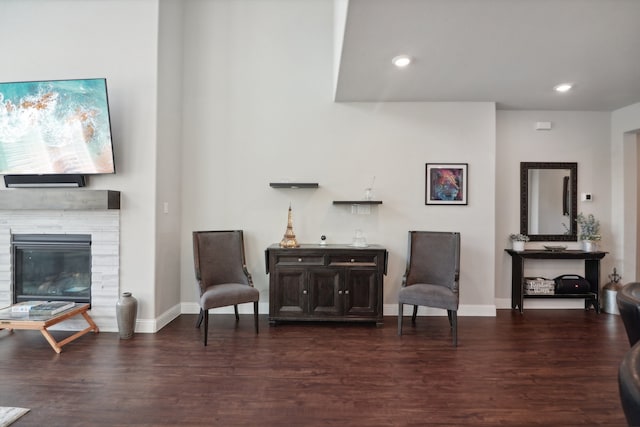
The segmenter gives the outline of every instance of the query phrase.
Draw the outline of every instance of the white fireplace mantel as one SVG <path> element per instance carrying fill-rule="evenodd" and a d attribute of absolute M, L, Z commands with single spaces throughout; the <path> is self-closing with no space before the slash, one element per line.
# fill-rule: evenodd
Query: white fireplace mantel
<path fill-rule="evenodd" d="M 111 190 L 66 189 L 9 189 L 0 191 L 0 210 L 103 210 L 120 209 L 120 192 Z"/>

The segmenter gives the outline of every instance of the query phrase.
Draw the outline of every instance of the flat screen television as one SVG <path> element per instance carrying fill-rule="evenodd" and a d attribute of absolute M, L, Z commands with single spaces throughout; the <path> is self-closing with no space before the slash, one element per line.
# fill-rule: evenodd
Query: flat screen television
<path fill-rule="evenodd" d="M 5 184 L 16 183 L 28 186 L 68 184 L 82 187 L 85 175 L 115 173 L 106 78 L 77 79 L 0 83 L 0 174 L 5 176 Z"/>

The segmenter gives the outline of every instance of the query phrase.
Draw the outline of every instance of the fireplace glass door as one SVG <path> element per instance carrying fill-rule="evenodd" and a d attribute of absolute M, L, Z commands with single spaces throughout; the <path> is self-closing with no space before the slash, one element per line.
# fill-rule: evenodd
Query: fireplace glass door
<path fill-rule="evenodd" d="M 12 236 L 13 280 L 14 302 L 33 300 L 91 302 L 91 236 L 82 234 L 65 235 L 47 234 L 17 234 Z"/>

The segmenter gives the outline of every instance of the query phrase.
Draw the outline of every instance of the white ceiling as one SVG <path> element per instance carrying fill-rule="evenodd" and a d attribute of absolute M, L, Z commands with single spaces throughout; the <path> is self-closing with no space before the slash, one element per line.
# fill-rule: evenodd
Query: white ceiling
<path fill-rule="evenodd" d="M 640 101 L 640 0 L 349 0 L 336 91 L 336 102 L 363 101 L 494 101 L 500 109 L 586 110 L 611 111 Z M 398 54 L 409 54 L 415 62 L 406 69 L 395 69 L 390 60 Z M 555 84 L 568 81 L 576 85 L 570 93 L 559 94 L 552 91 Z"/>

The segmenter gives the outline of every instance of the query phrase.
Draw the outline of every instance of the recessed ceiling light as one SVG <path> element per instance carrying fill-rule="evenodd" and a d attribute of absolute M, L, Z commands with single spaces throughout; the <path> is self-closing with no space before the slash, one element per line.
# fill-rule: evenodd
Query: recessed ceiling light
<path fill-rule="evenodd" d="M 397 67 L 399 68 L 403 68 L 407 66 L 411 63 L 412 59 L 407 55 L 400 55 L 398 56 L 397 56 L 392 59 L 392 63 Z"/>
<path fill-rule="evenodd" d="M 554 89 L 555 91 L 563 93 L 567 92 L 573 88 L 573 84 L 569 83 L 563 83 L 555 86 Z"/>

